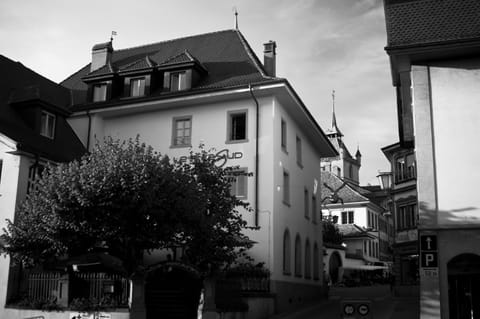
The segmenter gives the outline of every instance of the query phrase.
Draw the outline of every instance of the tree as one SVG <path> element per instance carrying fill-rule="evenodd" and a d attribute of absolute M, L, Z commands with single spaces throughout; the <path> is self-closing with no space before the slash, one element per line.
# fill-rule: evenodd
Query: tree
<path fill-rule="evenodd" d="M 343 240 L 343 237 L 339 231 L 337 224 L 330 218 L 325 218 L 322 223 L 323 229 L 323 241 L 324 243 L 335 244 L 342 244 Z"/>
<path fill-rule="evenodd" d="M 103 144 L 97 144 L 94 150 L 77 161 L 48 167 L 39 180 L 35 191 L 29 195 L 17 212 L 15 222 L 9 221 L 2 237 L 6 244 L 4 250 L 13 260 L 28 266 L 53 262 L 63 258 L 87 253 L 100 244 L 112 255 L 120 259 L 129 274 L 133 274 L 141 264 L 141 257 L 144 252 L 181 245 L 185 247 L 189 263 L 204 271 L 231 263 L 252 244 L 242 232 L 246 225 L 237 207 L 248 208 L 248 204 L 230 194 L 230 179 L 228 170 L 216 166 L 217 157 L 201 147 L 198 153 L 191 152 L 188 161 L 173 160 L 154 151 L 152 147 L 142 144 L 138 139 L 121 142 L 108 137 Z"/>

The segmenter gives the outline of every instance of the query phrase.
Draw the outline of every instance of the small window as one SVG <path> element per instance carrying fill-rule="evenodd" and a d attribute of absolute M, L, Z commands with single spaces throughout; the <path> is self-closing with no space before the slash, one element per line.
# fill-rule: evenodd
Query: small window
<path fill-rule="evenodd" d="M 287 125 L 285 121 L 285 120 L 282 119 L 281 122 L 281 145 L 282 149 L 286 151 L 287 147 Z"/>
<path fill-rule="evenodd" d="M 289 173 L 286 171 L 284 171 L 283 174 L 283 202 L 288 205 L 289 203 L 290 205 L 290 182 Z"/>
<path fill-rule="evenodd" d="M 291 261 L 290 235 L 288 230 L 285 230 L 284 234 L 283 243 L 283 273 L 286 275 L 290 275 L 291 271 Z"/>
<path fill-rule="evenodd" d="M 170 73 L 170 90 L 173 91 L 178 91 L 185 90 L 186 88 L 186 73 L 187 72 L 184 71 L 180 72 L 174 72 Z"/>
<path fill-rule="evenodd" d="M 177 147 L 187 147 L 191 146 L 192 120 L 191 116 L 187 117 L 175 118 L 173 120 L 173 127 L 172 146 Z"/>
<path fill-rule="evenodd" d="M 344 224 L 353 224 L 354 222 L 354 212 L 352 211 L 345 211 L 341 213 L 341 223 Z"/>
<path fill-rule="evenodd" d="M 310 279 L 311 277 L 311 249 L 309 239 L 307 238 L 305 246 L 305 261 L 304 270 L 305 278 Z"/>
<path fill-rule="evenodd" d="M 228 112 L 228 123 L 227 127 L 228 131 L 228 142 L 241 141 L 247 141 L 247 111 L 242 111 L 240 112 L 236 111 L 234 112 Z"/>
<path fill-rule="evenodd" d="M 302 247 L 300 235 L 297 234 L 295 241 L 295 253 L 294 251 L 295 257 L 295 276 L 300 277 L 302 276 Z"/>
<path fill-rule="evenodd" d="M 100 83 L 102 84 L 97 84 L 93 85 L 93 102 L 95 102 L 106 101 L 107 93 L 107 84 L 105 83 Z"/>
<path fill-rule="evenodd" d="M 40 135 L 53 139 L 54 138 L 55 128 L 55 117 L 56 116 L 51 113 L 44 111 L 42 111 L 41 116 L 41 120 Z"/>
<path fill-rule="evenodd" d="M 246 168 L 240 168 L 242 169 L 233 170 L 229 173 L 231 180 L 231 194 L 237 197 L 238 198 L 247 198 L 247 179 L 248 173 Z"/>
<path fill-rule="evenodd" d="M 309 193 L 307 189 L 304 189 L 304 214 L 305 218 L 309 219 Z"/>
<path fill-rule="evenodd" d="M 297 135 L 296 140 L 296 150 L 297 164 L 300 166 L 302 166 L 303 162 L 302 161 L 302 142 L 301 140 Z"/>
<path fill-rule="evenodd" d="M 130 80 L 130 95 L 131 97 L 135 97 L 144 96 L 145 94 L 145 78 L 136 78 Z"/>
<path fill-rule="evenodd" d="M 317 207 L 316 196 L 312 196 L 312 219 L 313 223 L 317 223 Z"/>
<path fill-rule="evenodd" d="M 1 184 L 2 173 L 3 161 L 4 160 L 0 159 L 0 182 Z"/>

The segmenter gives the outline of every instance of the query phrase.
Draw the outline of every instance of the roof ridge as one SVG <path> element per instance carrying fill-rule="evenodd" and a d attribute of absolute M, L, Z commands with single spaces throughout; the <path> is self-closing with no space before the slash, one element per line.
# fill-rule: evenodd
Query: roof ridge
<path fill-rule="evenodd" d="M 191 38 L 208 35 L 211 35 L 219 33 L 235 31 L 236 30 L 230 29 L 224 29 L 226 30 L 215 31 L 193 35 L 176 38 L 162 41 L 154 42 L 147 44 L 121 49 L 116 50 L 113 52 L 121 52 L 152 46 L 171 42 Z"/>
<path fill-rule="evenodd" d="M 253 62 L 254 66 L 255 66 L 262 76 L 262 77 L 272 79 L 276 78 L 277 77 L 272 77 L 267 75 L 260 62 L 258 58 L 244 37 L 240 30 L 236 29 L 235 32 L 239 38 L 241 43 L 244 47 L 248 56 Z"/>

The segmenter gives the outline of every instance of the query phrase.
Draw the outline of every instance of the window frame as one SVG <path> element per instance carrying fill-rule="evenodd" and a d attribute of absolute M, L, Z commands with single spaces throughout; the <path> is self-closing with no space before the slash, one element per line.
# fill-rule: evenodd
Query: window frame
<path fill-rule="evenodd" d="M 242 143 L 248 142 L 248 109 L 242 109 L 240 110 L 233 110 L 227 111 L 227 132 L 226 142 L 227 144 Z M 240 116 L 238 115 L 242 115 L 244 118 L 244 138 L 240 138 L 238 139 L 233 136 L 234 125 L 233 121 L 235 117 Z"/>
<path fill-rule="evenodd" d="M 40 135 L 54 140 L 56 128 L 56 115 L 50 112 L 43 110 L 41 111 L 40 122 Z M 45 122 L 43 121 L 45 115 Z M 53 121 L 53 124 L 50 123 Z M 49 124 L 51 124 L 51 127 L 50 126 Z M 50 131 L 51 128 L 51 132 Z"/>
<path fill-rule="evenodd" d="M 312 222 L 315 224 L 317 224 L 317 204 L 316 195 L 313 195 L 312 193 Z"/>
<path fill-rule="evenodd" d="M 95 103 L 99 102 L 103 102 L 107 100 L 108 92 L 108 83 L 106 82 L 100 82 L 98 83 L 94 83 L 92 86 L 92 102 Z M 96 92 L 98 88 L 104 88 L 103 95 L 102 93 L 101 99 L 96 99 Z"/>
<path fill-rule="evenodd" d="M 287 150 L 287 124 L 284 118 L 281 118 L 281 146 L 282 150 L 286 153 L 288 153 Z"/>
<path fill-rule="evenodd" d="M 169 73 L 169 85 L 170 91 L 175 92 L 182 91 L 187 89 L 187 72 L 186 70 L 183 70 L 179 71 L 174 71 Z M 175 81 L 174 80 L 178 75 L 178 79 L 179 80 Z M 174 86 L 175 82 L 178 85 Z"/>
<path fill-rule="evenodd" d="M 297 134 L 296 139 L 296 157 L 297 165 L 301 168 L 303 168 L 303 159 L 302 152 L 303 152 L 302 145 L 302 141 L 301 139 Z"/>
<path fill-rule="evenodd" d="M 142 76 L 144 77 L 138 77 L 130 78 L 129 81 L 129 96 L 132 97 L 141 97 L 146 95 L 147 81 L 146 77 Z M 142 87 L 141 85 L 139 88 L 138 94 L 134 94 L 134 82 L 135 84 L 138 80 L 141 83 L 143 81 L 143 90 L 140 90 Z"/>
<path fill-rule="evenodd" d="M 295 249 L 294 254 L 295 262 L 294 273 L 296 277 L 301 277 L 303 276 L 302 259 L 302 243 L 300 235 L 299 236 L 298 232 L 295 238 Z"/>
<path fill-rule="evenodd" d="M 305 186 L 304 191 L 304 216 L 308 221 L 310 218 L 310 206 L 309 204 L 310 198 L 308 189 Z"/>
<path fill-rule="evenodd" d="M 406 230 L 415 229 L 418 227 L 418 207 L 416 202 L 410 202 L 406 203 L 398 204 L 396 211 L 396 231 L 402 231 Z M 411 206 L 411 210 L 406 210 Z"/>
<path fill-rule="evenodd" d="M 403 154 L 394 158 L 394 178 L 395 184 L 401 183 L 416 179 L 417 176 L 415 152 L 408 152 L 410 153 Z M 408 165 L 410 161 L 411 165 Z"/>
<path fill-rule="evenodd" d="M 230 186 L 231 185 L 230 191 L 231 190 L 232 195 L 239 199 L 247 199 L 248 197 L 248 168 L 246 167 L 240 167 L 232 169 L 228 172 L 229 178 L 236 180 L 231 180 Z M 240 176 L 243 181 L 244 188 L 244 194 L 237 194 L 238 187 L 235 187 L 235 191 L 233 194 L 232 191 L 234 183 L 237 185 L 239 180 L 236 176 Z"/>
<path fill-rule="evenodd" d="M 307 279 L 311 279 L 311 274 L 312 276 L 311 270 L 312 266 L 311 264 L 312 262 L 311 257 L 312 259 L 311 247 L 310 243 L 309 238 L 307 238 L 305 244 L 304 264 L 304 277 Z"/>
<path fill-rule="evenodd" d="M 282 201 L 285 205 L 290 206 L 290 175 L 288 171 L 284 169 L 283 172 L 283 184 Z"/>
<path fill-rule="evenodd" d="M 192 117 L 191 115 L 188 115 L 184 116 L 172 117 L 172 131 L 171 148 L 180 148 L 191 147 L 192 145 L 192 138 L 193 122 Z M 189 121 L 190 125 L 189 129 L 190 133 L 189 139 L 188 143 L 177 143 L 178 138 L 178 134 L 177 123 L 181 121 Z M 185 128 L 182 129 L 185 131 Z"/>
<path fill-rule="evenodd" d="M 290 233 L 288 229 L 287 228 L 284 232 L 283 241 L 283 274 L 286 275 L 291 275 L 291 244 Z"/>

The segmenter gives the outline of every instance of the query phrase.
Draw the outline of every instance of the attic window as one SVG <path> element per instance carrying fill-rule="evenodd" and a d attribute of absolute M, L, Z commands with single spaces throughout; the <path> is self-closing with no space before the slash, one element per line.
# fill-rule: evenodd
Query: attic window
<path fill-rule="evenodd" d="M 173 91 L 178 91 L 185 90 L 187 86 L 186 79 L 186 73 L 187 72 L 184 71 L 180 72 L 172 72 L 170 75 L 170 90 Z"/>
<path fill-rule="evenodd" d="M 42 110 L 41 117 L 40 135 L 53 139 L 54 138 L 55 128 L 55 117 L 56 116 L 51 113 Z"/>
<path fill-rule="evenodd" d="M 97 84 L 93 85 L 93 102 L 95 102 L 106 101 L 107 93 L 107 83 L 99 83 L 101 84 Z"/>
<path fill-rule="evenodd" d="M 130 96 L 135 97 L 137 97 L 145 95 L 145 78 L 141 77 L 143 78 L 139 78 L 131 79 L 130 84 Z"/>

